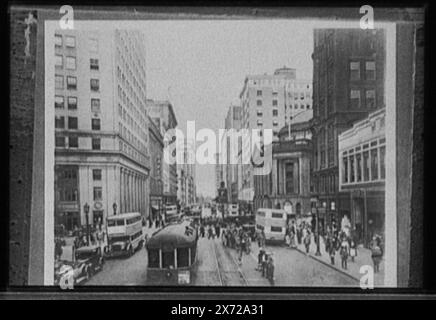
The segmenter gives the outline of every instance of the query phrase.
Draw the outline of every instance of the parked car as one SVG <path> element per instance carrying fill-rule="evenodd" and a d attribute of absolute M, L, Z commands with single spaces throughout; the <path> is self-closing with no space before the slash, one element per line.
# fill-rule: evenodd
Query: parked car
<path fill-rule="evenodd" d="M 75 254 L 75 262 L 73 267 L 74 273 L 75 283 L 80 283 L 91 278 L 93 274 L 97 272 L 102 270 L 104 262 L 104 257 L 102 253 L 101 246 L 87 246 L 76 249 Z"/>

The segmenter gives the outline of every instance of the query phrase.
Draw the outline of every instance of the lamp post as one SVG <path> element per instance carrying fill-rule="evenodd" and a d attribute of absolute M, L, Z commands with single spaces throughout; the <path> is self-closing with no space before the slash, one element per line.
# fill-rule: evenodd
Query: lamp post
<path fill-rule="evenodd" d="M 321 256 L 320 248 L 320 244 L 319 227 L 319 203 L 317 200 L 316 207 L 316 235 L 317 233 L 316 240 L 317 249 L 315 255 L 316 256 Z"/>
<path fill-rule="evenodd" d="M 85 215 L 86 219 L 87 241 L 89 246 L 90 241 L 90 237 L 89 220 L 89 207 L 88 203 L 85 203 L 84 208 Z"/>

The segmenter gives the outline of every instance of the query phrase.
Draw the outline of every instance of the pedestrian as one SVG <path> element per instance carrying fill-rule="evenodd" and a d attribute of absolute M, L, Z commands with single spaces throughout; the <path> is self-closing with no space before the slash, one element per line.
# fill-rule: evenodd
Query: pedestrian
<path fill-rule="evenodd" d="M 220 238 L 220 234 L 221 230 L 219 222 L 218 225 L 217 223 L 215 230 L 216 228 L 216 234 L 217 238 Z"/>
<path fill-rule="evenodd" d="M 216 234 L 216 230 L 214 225 L 211 226 L 212 239 L 215 239 Z"/>
<path fill-rule="evenodd" d="M 309 253 L 309 249 L 311 241 L 311 235 L 308 229 L 306 232 L 306 235 L 304 239 L 304 243 L 306 250 L 307 255 Z"/>
<path fill-rule="evenodd" d="M 301 244 L 302 240 L 302 227 L 301 222 L 297 229 L 297 240 L 299 245 Z"/>
<path fill-rule="evenodd" d="M 58 238 L 56 238 L 55 241 L 55 260 L 57 261 L 61 259 L 63 251 L 62 245 L 62 241 Z"/>
<path fill-rule="evenodd" d="M 208 239 L 210 239 L 212 236 L 212 229 L 210 225 L 207 226 Z"/>
<path fill-rule="evenodd" d="M 335 256 L 336 250 L 334 246 L 332 244 L 329 248 L 329 252 L 330 260 L 332 265 L 335 265 Z"/>
<path fill-rule="evenodd" d="M 200 229 L 201 237 L 204 238 L 205 236 L 205 229 L 203 224 L 201 224 Z"/>
<path fill-rule="evenodd" d="M 258 254 L 258 265 L 256 269 L 256 270 L 261 271 L 262 269 L 263 256 L 265 255 L 265 249 L 262 247 L 261 247 Z"/>
<path fill-rule="evenodd" d="M 379 265 L 381 261 L 383 253 L 381 246 L 381 239 L 380 239 L 375 236 L 374 236 L 372 241 L 371 248 L 371 257 L 373 261 L 374 268 L 374 272 L 377 273 L 379 272 Z"/>
<path fill-rule="evenodd" d="M 351 261 L 354 262 L 355 260 L 356 255 L 357 257 L 357 252 L 356 245 L 354 240 L 351 240 L 350 247 L 350 253 Z"/>
<path fill-rule="evenodd" d="M 340 250 L 341 262 L 341 266 L 343 269 L 347 269 L 347 263 L 349 252 L 349 245 L 346 237 L 344 236 L 342 241 Z"/>

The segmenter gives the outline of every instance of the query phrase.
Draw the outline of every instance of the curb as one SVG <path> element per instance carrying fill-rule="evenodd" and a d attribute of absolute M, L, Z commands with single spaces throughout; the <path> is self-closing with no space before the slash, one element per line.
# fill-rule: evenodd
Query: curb
<path fill-rule="evenodd" d="M 311 254 L 305 254 L 307 253 L 297 247 L 293 249 L 295 249 L 302 254 L 311 258 L 314 260 L 319 262 L 345 275 L 354 280 L 359 282 L 360 280 L 360 279 L 338 268 L 337 268 L 329 263 L 320 259 L 319 259 Z"/>

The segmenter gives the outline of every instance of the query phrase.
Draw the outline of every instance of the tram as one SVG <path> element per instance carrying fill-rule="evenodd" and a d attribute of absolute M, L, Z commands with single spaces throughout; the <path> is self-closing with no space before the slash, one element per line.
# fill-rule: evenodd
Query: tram
<path fill-rule="evenodd" d="M 194 268 L 196 264 L 197 254 L 197 245 L 198 235 L 197 230 L 193 224 L 188 221 L 181 221 L 183 222 L 170 224 L 158 231 L 154 233 L 147 243 L 146 246 L 148 253 L 147 278 L 147 285 L 188 285 L 192 283 L 195 273 Z"/>

